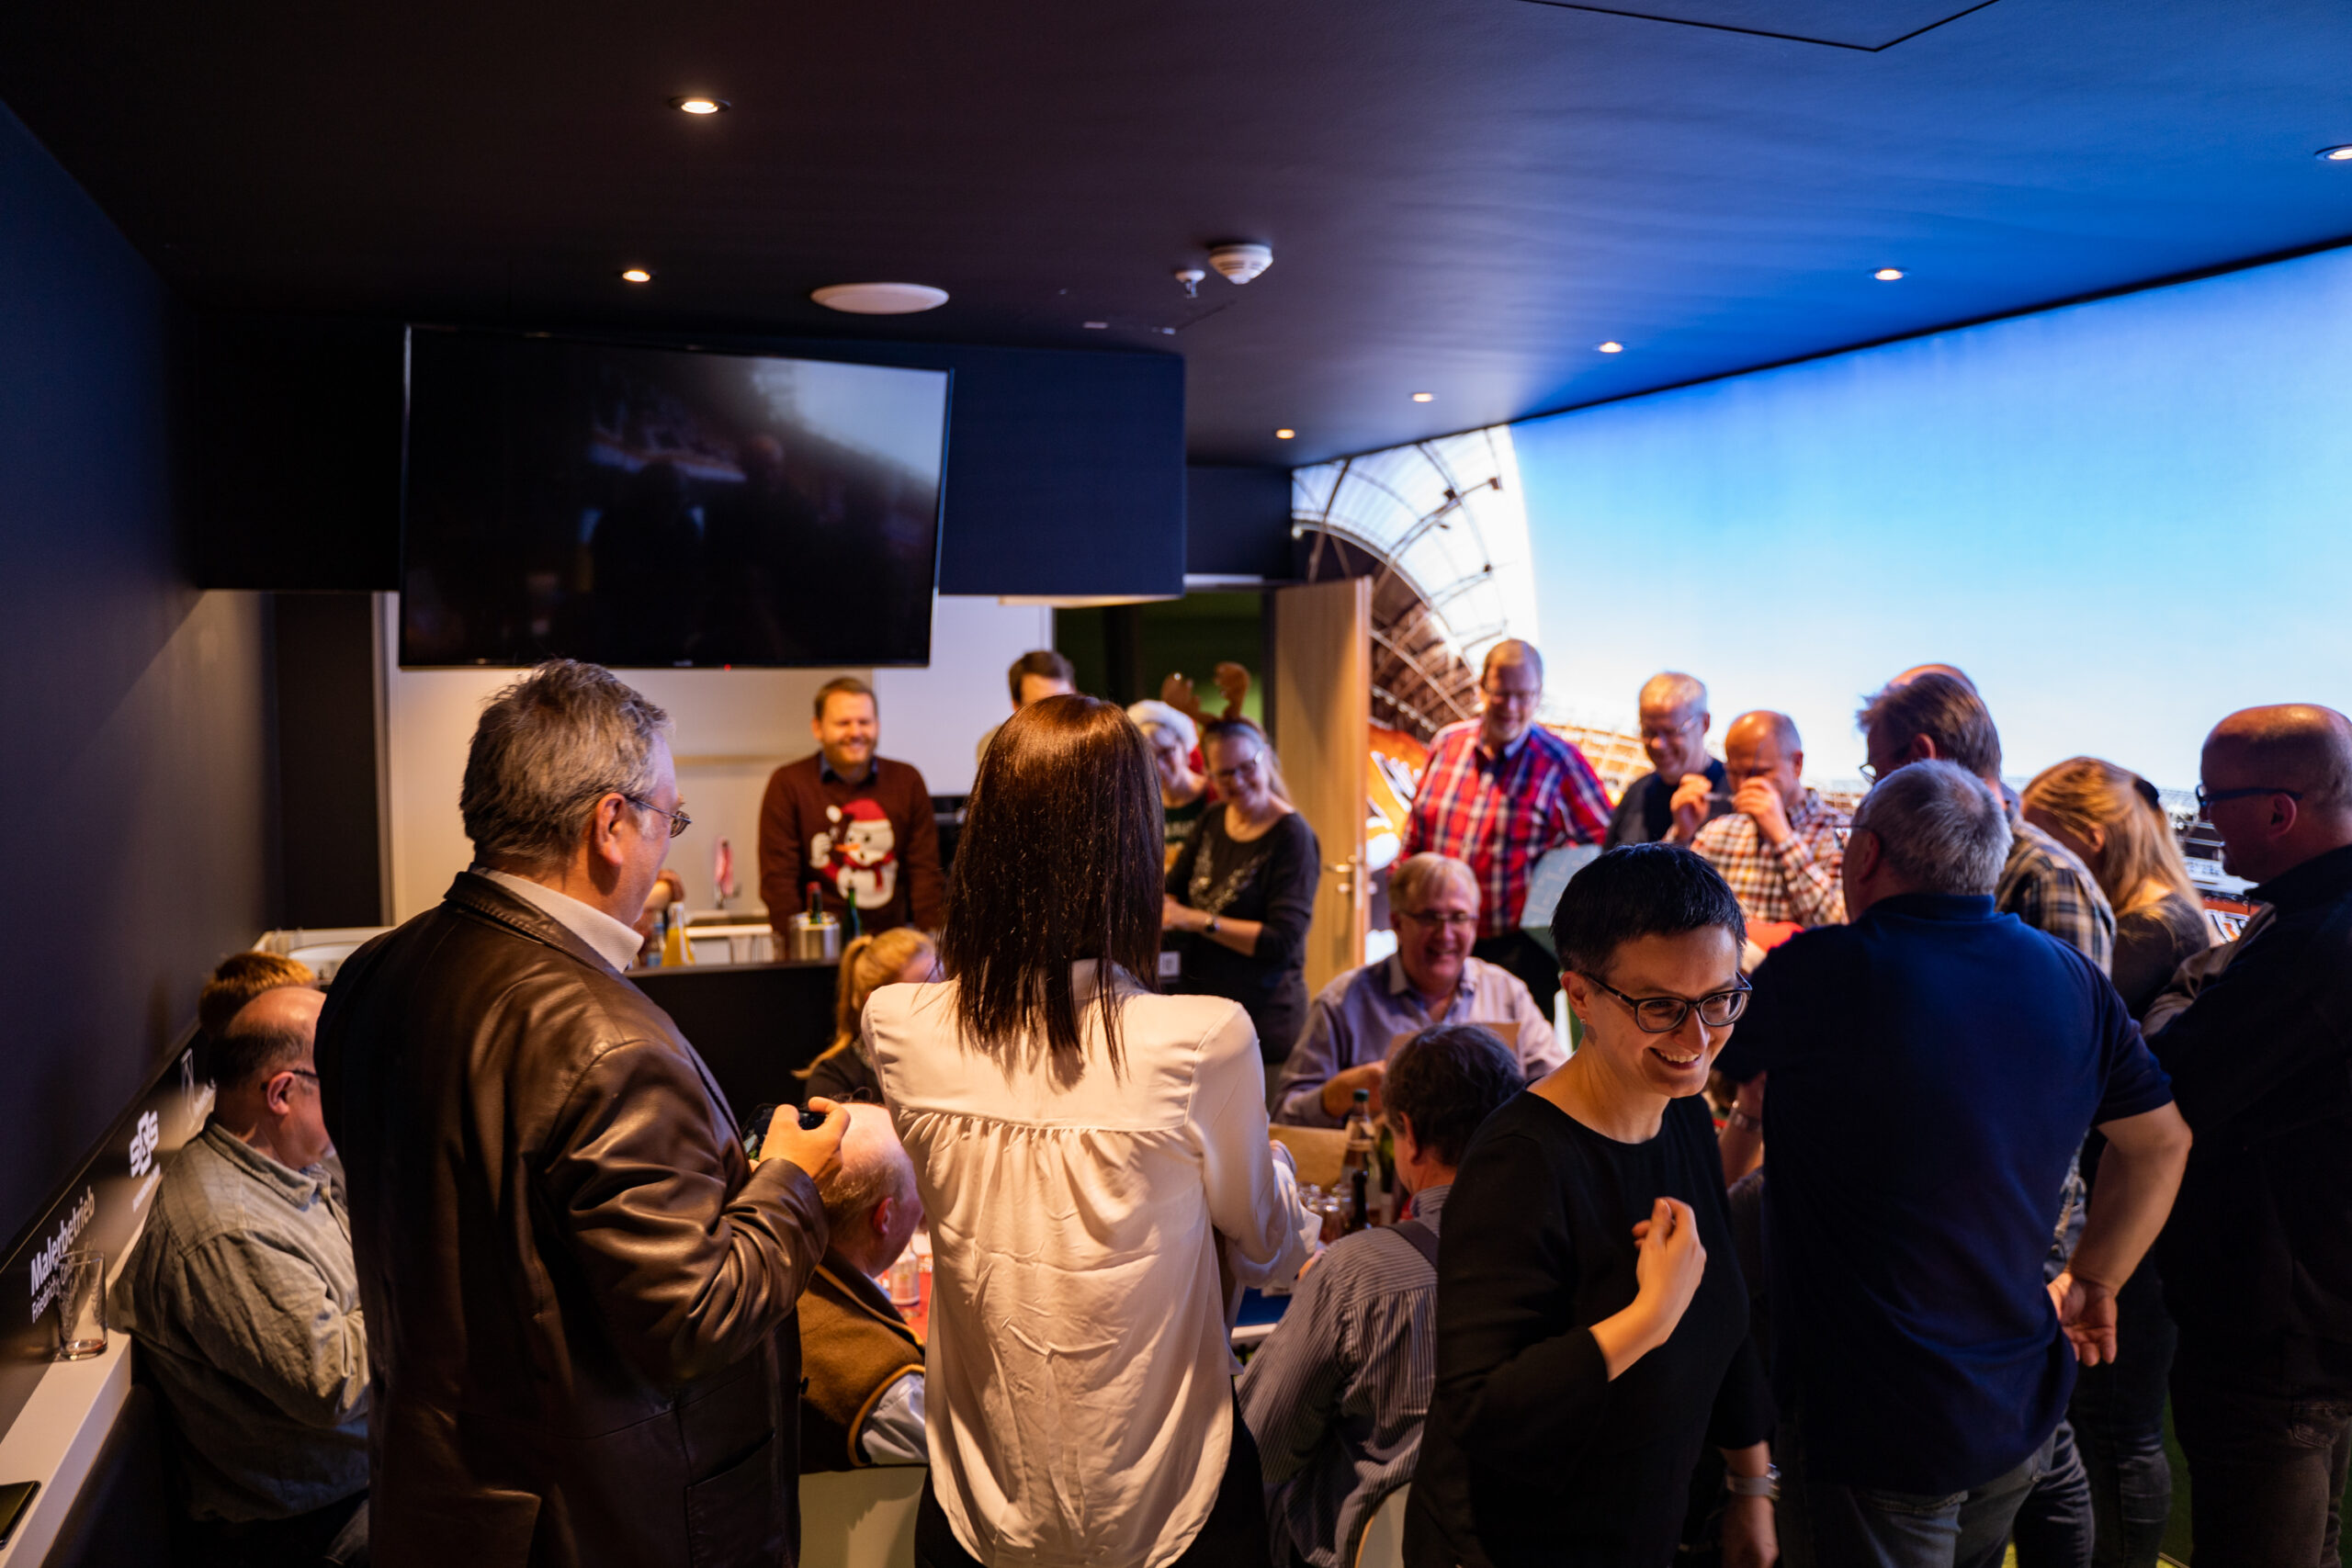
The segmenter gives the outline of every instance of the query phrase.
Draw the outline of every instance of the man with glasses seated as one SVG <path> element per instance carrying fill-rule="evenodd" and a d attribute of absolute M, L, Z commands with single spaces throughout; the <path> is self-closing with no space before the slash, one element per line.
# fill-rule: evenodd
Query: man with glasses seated
<path fill-rule="evenodd" d="M 2116 1294 L 2162 1228 L 2188 1157 L 2189 1134 L 2161 1070 L 2102 969 L 2075 948 L 1997 909 L 1993 895 L 2010 853 L 2010 828 L 1999 796 L 1969 767 L 1929 758 L 1892 772 L 1861 803 L 1842 864 L 1849 923 L 1799 932 L 1760 964 L 1738 1033 L 1716 1065 L 1736 1080 L 1770 1073 L 1764 1198 L 1782 1488 L 1778 1528 L 1788 1564 L 1997 1565 L 2021 1506 L 2041 1477 L 2054 1473 L 2075 1362 L 2097 1364 L 2115 1355 Z M 2108 1137 L 2098 1195 L 2065 1271 L 2048 1280 L 2043 1266 L 2075 1154 L 2094 1124 Z"/>
<path fill-rule="evenodd" d="M 1607 834 L 1611 807 L 1596 773 L 1575 745 L 1535 722 L 1544 686 L 1543 658 L 1530 643 L 1512 638 L 1496 643 L 1485 656 L 1480 681 L 1481 716 L 1445 728 L 1436 735 L 1403 833 L 1403 854 L 1432 852 L 1464 861 L 1478 881 L 1482 902 L 1476 956 L 1510 970 L 1525 983 L 1542 1014 L 1549 1017 L 1559 988 L 1557 965 L 1544 946 L 1521 928 L 1528 887 L 1536 863 L 1548 851 L 1566 844 L 1600 844 Z"/>
<path fill-rule="evenodd" d="M 1653 677 L 1640 689 L 1638 709 L 1641 741 L 1654 770 L 1629 782 L 1611 818 L 1606 840 L 1607 848 L 1651 841 L 1688 841 L 1689 833 L 1679 831 L 1672 803 L 1679 788 L 1697 790 L 1696 821 L 1704 824 L 1733 810 L 1724 763 L 1709 755 L 1704 747 L 1711 722 L 1707 687 L 1691 675 L 1668 671 Z"/>
<path fill-rule="evenodd" d="M 1307 1025 L 1284 1066 L 1275 1089 L 1273 1121 L 1291 1125 L 1340 1127 L 1359 1088 L 1370 1091 L 1374 1111 L 1379 1111 L 1386 1061 L 1401 1042 L 1433 1025 L 1484 1023 L 1510 1045 L 1528 1082 L 1542 1077 L 1566 1058 L 1548 1021 L 1521 981 L 1510 971 L 1472 955 L 1480 903 L 1478 884 L 1470 868 L 1456 859 L 1427 852 L 1406 858 L 1390 871 L 1389 897 L 1398 938 L 1398 952 L 1385 961 L 1345 973 L 1329 983 L 1311 1004 Z"/>
<path fill-rule="evenodd" d="M 251 998 L 208 1042 L 206 1060 L 218 1094 L 207 1126 L 171 1160 L 159 1183 L 146 1227 L 116 1283 L 111 1304 L 117 1322 L 138 1340 L 143 1366 L 164 1397 L 176 1440 L 172 1450 L 201 1564 L 266 1565 L 362 1561 L 366 1553 L 370 1364 L 348 1220 L 324 1164 L 331 1153 L 313 1062 L 313 1034 L 324 998 L 311 987 L 279 985 Z"/>

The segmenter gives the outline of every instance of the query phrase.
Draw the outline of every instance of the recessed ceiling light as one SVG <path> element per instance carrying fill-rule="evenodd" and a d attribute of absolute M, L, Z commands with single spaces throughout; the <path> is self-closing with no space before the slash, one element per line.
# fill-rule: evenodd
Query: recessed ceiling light
<path fill-rule="evenodd" d="M 1082 323 L 1083 328 L 1087 330 L 1107 330 L 1109 322 L 1101 321 L 1089 321 Z"/>
<path fill-rule="evenodd" d="M 1435 393 L 1425 391 L 1419 391 L 1411 394 L 1411 400 L 1419 403 L 1427 403 L 1434 400 Z"/>
<path fill-rule="evenodd" d="M 1902 279 L 1905 275 L 1902 269 L 1892 267 L 1883 267 L 1875 271 L 1872 276 L 1878 281 L 1894 281 Z"/>
<path fill-rule="evenodd" d="M 1598 352 L 1608 354 L 1616 354 L 1623 352 L 1624 345 L 1621 343 L 1612 340 L 1604 342 L 1597 345 Z"/>
<path fill-rule="evenodd" d="M 1279 440 L 1289 440 L 1295 438 L 1295 431 L 1286 427 L 1277 429 L 1274 433 L 1275 438 Z"/>
<path fill-rule="evenodd" d="M 2324 161 L 2336 162 L 2352 162 L 2352 142 L 2332 146 L 2319 150 L 2316 155 Z"/>
<path fill-rule="evenodd" d="M 815 302 L 839 311 L 861 314 L 901 314 L 929 310 L 945 303 L 949 297 L 945 291 L 928 286 L 907 283 L 859 283 L 823 287 L 813 291 L 811 298 Z"/>
<path fill-rule="evenodd" d="M 653 275 L 650 270 L 640 267 L 630 267 L 620 272 L 619 276 L 623 281 L 636 285 L 647 284 L 652 280 Z"/>
<path fill-rule="evenodd" d="M 710 116 L 725 111 L 731 107 L 728 100 L 707 96 L 692 95 L 671 98 L 672 107 L 689 115 Z"/>

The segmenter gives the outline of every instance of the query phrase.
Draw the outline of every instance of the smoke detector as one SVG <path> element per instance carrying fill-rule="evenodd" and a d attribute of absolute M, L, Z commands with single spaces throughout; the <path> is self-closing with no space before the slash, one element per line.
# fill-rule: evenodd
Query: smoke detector
<path fill-rule="evenodd" d="M 1272 265 L 1272 254 L 1270 245 L 1250 243 L 1220 243 L 1210 250 L 1208 258 L 1212 267 L 1237 286 L 1246 284 L 1264 272 Z"/>

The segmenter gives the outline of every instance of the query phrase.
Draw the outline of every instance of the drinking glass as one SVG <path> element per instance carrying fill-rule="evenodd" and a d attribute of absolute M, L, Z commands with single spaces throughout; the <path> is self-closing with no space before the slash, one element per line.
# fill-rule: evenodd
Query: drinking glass
<path fill-rule="evenodd" d="M 107 1346 L 104 1306 L 105 1284 L 103 1254 L 96 1251 L 73 1251 L 61 1258 L 57 1271 L 60 1283 L 56 1300 L 57 1324 L 53 1359 L 62 1361 L 86 1359 L 103 1353 Z"/>

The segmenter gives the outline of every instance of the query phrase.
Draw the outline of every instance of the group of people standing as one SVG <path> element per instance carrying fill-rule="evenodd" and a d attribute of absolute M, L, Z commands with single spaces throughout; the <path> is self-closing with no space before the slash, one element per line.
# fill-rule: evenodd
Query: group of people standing
<path fill-rule="evenodd" d="M 256 998 L 248 1066 L 224 1085 L 219 1148 L 182 1183 L 270 1180 L 289 1250 L 323 1224 L 348 1242 L 347 1277 L 320 1279 L 346 1375 L 316 1385 L 346 1486 L 364 1416 L 368 1550 L 379 1563 L 779 1563 L 794 1559 L 803 1446 L 849 1463 L 928 1457 L 915 1551 L 924 1564 L 1344 1564 L 1382 1495 L 1409 1481 L 1406 1551 L 1415 1564 L 1667 1563 L 1688 1537 L 1696 1477 L 1730 1563 L 1994 1565 L 2013 1536 L 2021 1559 L 2144 1560 L 2154 1491 L 2145 1444 L 2166 1392 L 2193 1475 L 2199 1568 L 2333 1560 L 2352 1423 L 2352 722 L 2311 705 L 2243 711 L 2208 738 L 2199 799 L 2262 910 L 2235 942 L 2208 950 L 2135 781 L 2078 759 L 2007 798 L 1990 715 L 1957 671 L 1907 671 L 1862 709 L 1873 786 L 1849 820 L 1818 835 L 1792 728 L 1769 715 L 1736 723 L 1723 777 L 1696 761 L 1611 806 L 1580 755 L 1532 721 L 1542 666 L 1520 649 L 1488 659 L 1481 719 L 1439 736 L 1393 884 L 1399 951 L 1299 1003 L 1273 1095 L 1261 1024 L 1280 999 L 1154 985 L 1168 927 L 1239 958 L 1283 951 L 1278 902 L 1187 896 L 1260 886 L 1292 818 L 1261 734 L 1211 728 L 1196 776 L 1216 795 L 1170 865 L 1170 750 L 1114 705 L 1069 693 L 1026 702 L 986 747 L 936 926 L 861 943 L 844 1041 L 818 1092 L 745 1135 L 688 1042 L 623 976 L 684 810 L 662 711 L 600 668 L 543 665 L 485 707 L 460 793 L 475 858 L 438 907 L 353 954 L 323 1006 Z M 1386 1112 L 1410 1213 L 1308 1261 L 1317 1229 L 1270 1120 L 1329 1122 L 1363 1092 Z M 927 1343 L 892 1329 L 870 1276 L 928 1224 L 935 1277 Z M 1556 840 L 1610 834 L 1632 835 L 1569 881 L 1543 944 L 1521 928 L 1532 865 Z M 1295 1286 L 1291 1314 L 1236 1389 L 1229 1311 L 1246 1286 Z M 816 795 L 882 777 L 837 686 Z M 195 1187 L 175 1188 L 129 1280 L 199 1256 Z M 860 1337 L 867 1378 L 803 1377 L 798 1317 Z M 1525 970 L 1564 990 L 1582 1043 L 1568 1055 Z M 172 1344 L 169 1280 L 142 1293 L 134 1329 Z M 1759 911 L 1738 857 L 1778 870 L 1782 904 Z M 341 1493 L 306 1525 L 323 1542 L 358 1517 Z M 1704 1097 L 1727 1080 L 1738 1097 L 1720 1134 Z"/>

